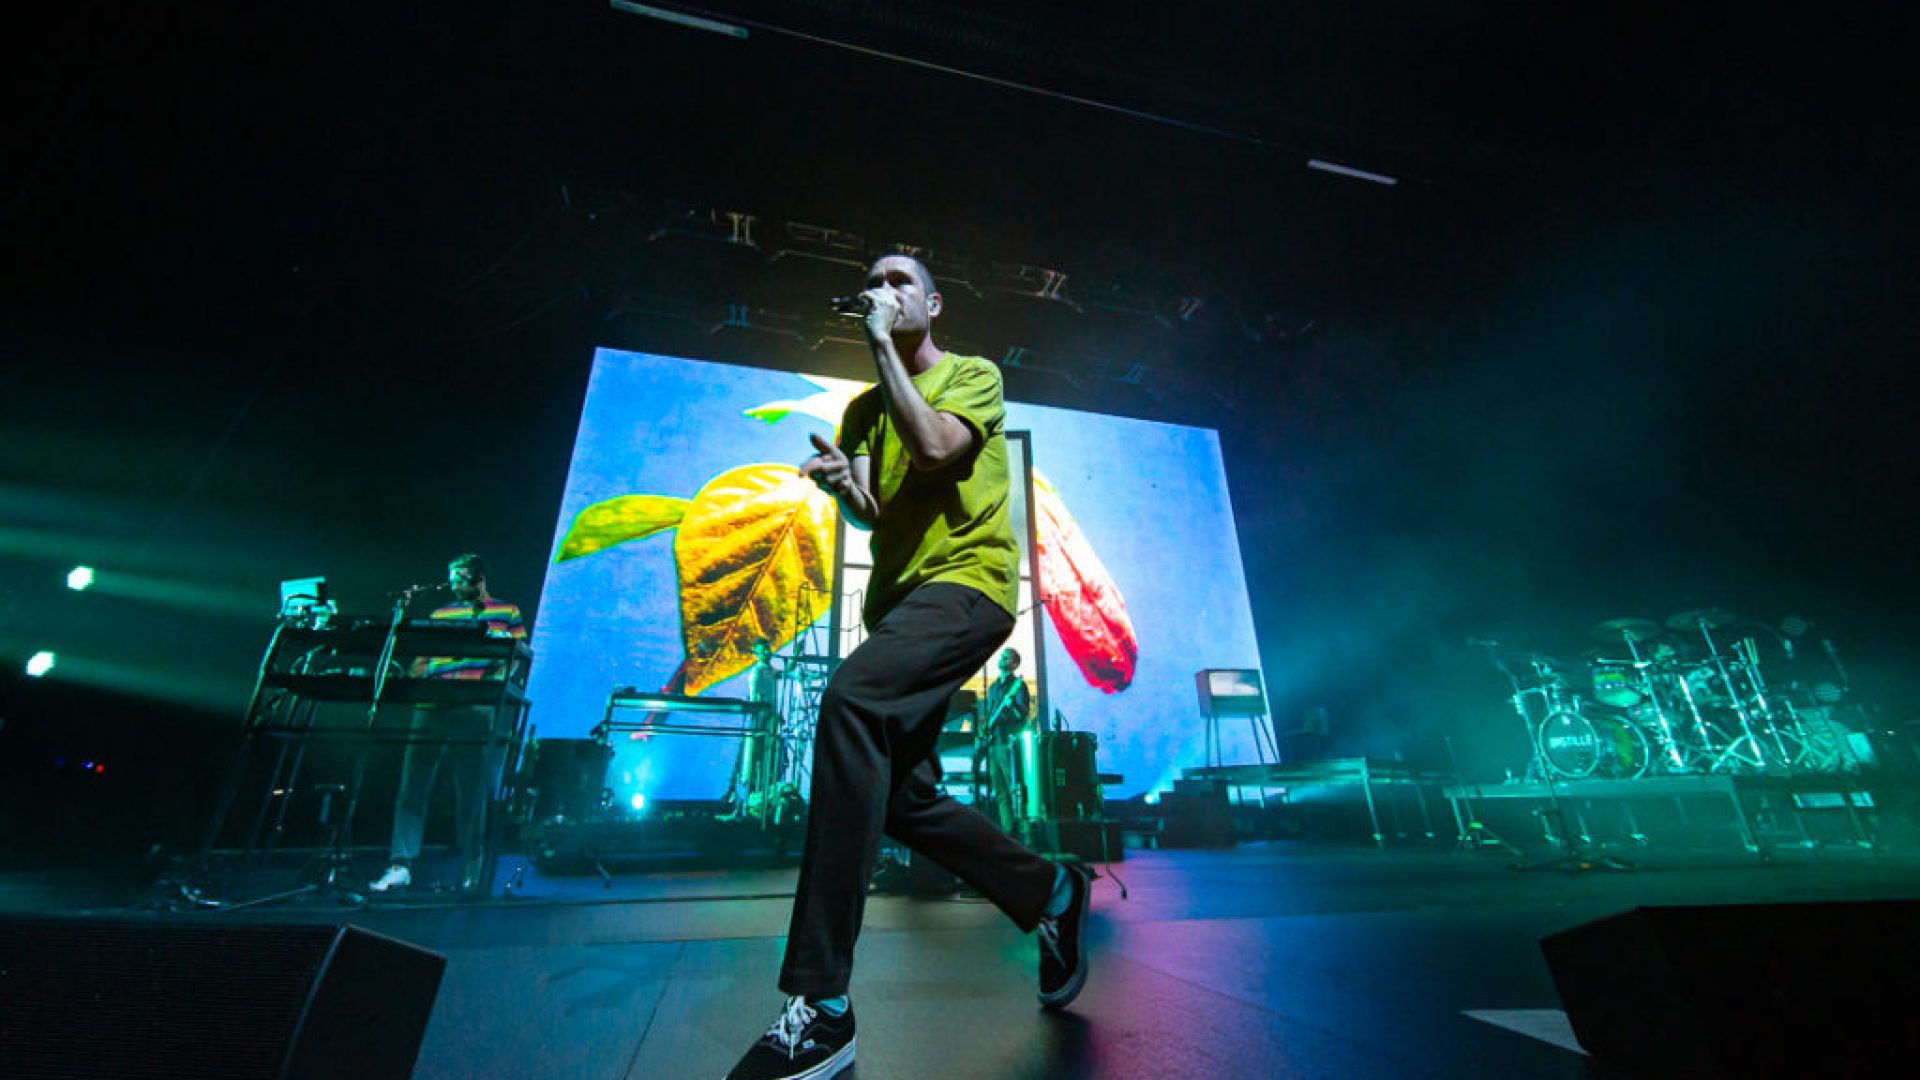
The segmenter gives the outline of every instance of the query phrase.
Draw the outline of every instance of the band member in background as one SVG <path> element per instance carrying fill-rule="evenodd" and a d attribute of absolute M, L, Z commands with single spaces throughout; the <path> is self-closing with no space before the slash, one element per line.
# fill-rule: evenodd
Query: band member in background
<path fill-rule="evenodd" d="M 1018 551 L 1012 528 L 1000 371 L 986 360 L 947 353 L 934 344 L 930 327 L 943 302 L 926 267 L 911 257 L 889 255 L 871 266 L 860 302 L 879 383 L 852 400 L 842 420 L 837 444 L 812 435 L 816 452 L 800 470 L 836 498 L 850 524 L 871 530 L 874 563 L 862 613 L 869 637 L 836 669 L 819 703 L 806 840 L 779 986 L 789 996 L 778 1018 L 729 1073 L 730 1080 L 832 1077 L 854 1061 L 855 1018 L 848 992 L 854 950 L 882 831 L 953 872 L 1040 939 L 1039 997 L 1048 1008 L 1064 1007 L 1081 990 L 1086 969 L 1081 930 L 1091 890 L 1086 872 L 1052 864 L 1006 835 L 987 818 L 939 791 L 935 755 L 948 701 L 1008 637 L 1015 623 Z"/>
<path fill-rule="evenodd" d="M 412 866 L 423 844 L 425 823 L 436 775 L 444 768 L 455 789 L 456 844 L 462 865 L 460 889 L 470 892 L 480 887 L 485 853 L 485 814 L 504 764 L 505 739 L 492 739 L 496 717 L 491 708 L 467 706 L 435 707 L 421 704 L 414 711 L 413 736 L 418 740 L 429 734 L 451 741 L 414 741 L 406 747 L 396 803 L 388 869 L 368 887 L 376 893 L 404 889 L 412 885 Z M 448 587 L 454 599 L 430 613 L 428 619 L 482 622 L 489 635 L 523 640 L 527 635 L 520 608 L 488 594 L 485 561 L 475 553 L 461 554 L 448 565 Z M 508 674 L 506 661 L 480 659 L 418 658 L 410 674 L 416 677 L 459 680 L 504 679 Z"/>
<path fill-rule="evenodd" d="M 981 704 L 981 722 L 976 733 L 976 776 L 984 763 L 991 799 L 991 805 L 1002 828 L 1013 830 L 1020 814 L 1023 792 L 1017 790 L 1013 767 L 1014 740 L 1030 723 L 1032 707 L 1031 693 L 1018 671 L 1022 659 L 1018 651 L 1008 647 L 999 656 L 1000 674 L 988 687 Z"/>
<path fill-rule="evenodd" d="M 773 666 L 770 642 L 757 638 L 752 645 L 753 664 L 749 669 L 749 700 L 760 707 L 753 712 L 753 722 L 761 735 L 741 740 L 724 801 L 728 808 L 725 818 L 746 817 L 760 809 L 764 801 L 772 796 L 772 786 L 780 770 L 778 691 L 779 671 Z"/>
<path fill-rule="evenodd" d="M 1005 733 L 1024 728 L 1031 718 L 1032 703 L 1031 694 L 1024 680 L 1018 673 L 1022 658 L 1015 648 L 1004 649 L 999 658 L 999 676 L 989 685 L 982 705 L 983 715 L 982 730 L 1005 738 Z"/>

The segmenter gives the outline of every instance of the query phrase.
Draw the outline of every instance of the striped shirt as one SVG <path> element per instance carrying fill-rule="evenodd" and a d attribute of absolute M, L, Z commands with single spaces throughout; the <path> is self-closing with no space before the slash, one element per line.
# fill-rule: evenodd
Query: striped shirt
<path fill-rule="evenodd" d="M 488 636 L 523 640 L 528 636 L 518 605 L 490 598 L 480 604 L 458 601 L 439 607 L 428 615 L 429 620 L 451 620 L 466 623 L 484 623 Z M 473 680 L 505 677 L 504 661 L 480 658 L 428 657 L 419 670 L 420 677 Z"/>

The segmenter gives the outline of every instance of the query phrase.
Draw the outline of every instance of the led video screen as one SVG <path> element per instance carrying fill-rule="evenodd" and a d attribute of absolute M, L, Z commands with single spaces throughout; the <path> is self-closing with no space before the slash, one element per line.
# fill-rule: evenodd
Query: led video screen
<path fill-rule="evenodd" d="M 832 440 L 843 407 L 865 383 L 603 348 L 595 355 L 533 633 L 532 718 L 540 738 L 584 738 L 608 717 L 610 695 L 627 689 L 720 701 L 748 699 L 754 639 L 773 649 L 780 715 L 802 724 L 832 661 L 862 640 L 858 599 L 867 560 L 866 533 L 841 525 L 834 503 L 794 469 L 811 453 L 809 434 Z M 1257 646 L 1217 435 L 1210 430 L 1009 402 L 1007 424 L 1016 485 L 1016 529 L 1023 547 L 1022 613 L 1011 643 L 1027 660 L 1021 670 L 1049 720 L 1098 736 L 1098 770 L 1123 776 L 1108 798 L 1168 788 L 1181 769 L 1204 764 L 1205 730 L 1193 680 L 1202 668 L 1255 668 Z M 740 739 L 641 729 L 618 733 L 611 786 L 619 800 L 717 799 L 728 786 Z M 1247 720 L 1222 723 L 1223 758 L 1230 763 L 1257 760 Z M 1035 603 L 1034 575 L 1047 602 Z M 716 714 L 716 728 L 739 722 Z"/>

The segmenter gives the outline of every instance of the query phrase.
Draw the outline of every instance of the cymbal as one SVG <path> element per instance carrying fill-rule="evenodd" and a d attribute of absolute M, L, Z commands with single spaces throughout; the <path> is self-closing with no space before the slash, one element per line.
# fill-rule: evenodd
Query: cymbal
<path fill-rule="evenodd" d="M 1595 639 L 1611 643 L 1630 638 L 1636 642 L 1650 640 L 1661 635 L 1663 631 L 1659 624 L 1651 620 L 1639 618 L 1624 617 L 1605 621 L 1592 628 L 1592 635 Z"/>
<path fill-rule="evenodd" d="M 1701 628 L 1716 629 L 1733 622 L 1737 617 L 1733 612 L 1719 608 L 1704 608 L 1677 613 L 1666 620 L 1666 626 L 1673 630 L 1697 630 Z"/>

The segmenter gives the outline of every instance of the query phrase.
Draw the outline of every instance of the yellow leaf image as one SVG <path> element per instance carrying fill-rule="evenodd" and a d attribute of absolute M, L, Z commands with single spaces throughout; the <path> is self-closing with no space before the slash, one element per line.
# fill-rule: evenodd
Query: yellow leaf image
<path fill-rule="evenodd" d="M 693 695 L 748 668 L 754 640 L 766 639 L 776 648 L 812 623 L 829 607 L 834 549 L 836 503 L 793 467 L 782 463 L 740 466 L 720 474 L 701 488 L 679 524 L 674 546 L 679 585 L 682 632 L 686 658 L 681 671 L 683 692 Z"/>
<path fill-rule="evenodd" d="M 677 525 L 690 505 L 688 500 L 654 495 L 625 495 L 592 504 L 576 515 L 554 559 L 556 563 L 591 554 L 622 543 L 643 538 Z"/>

